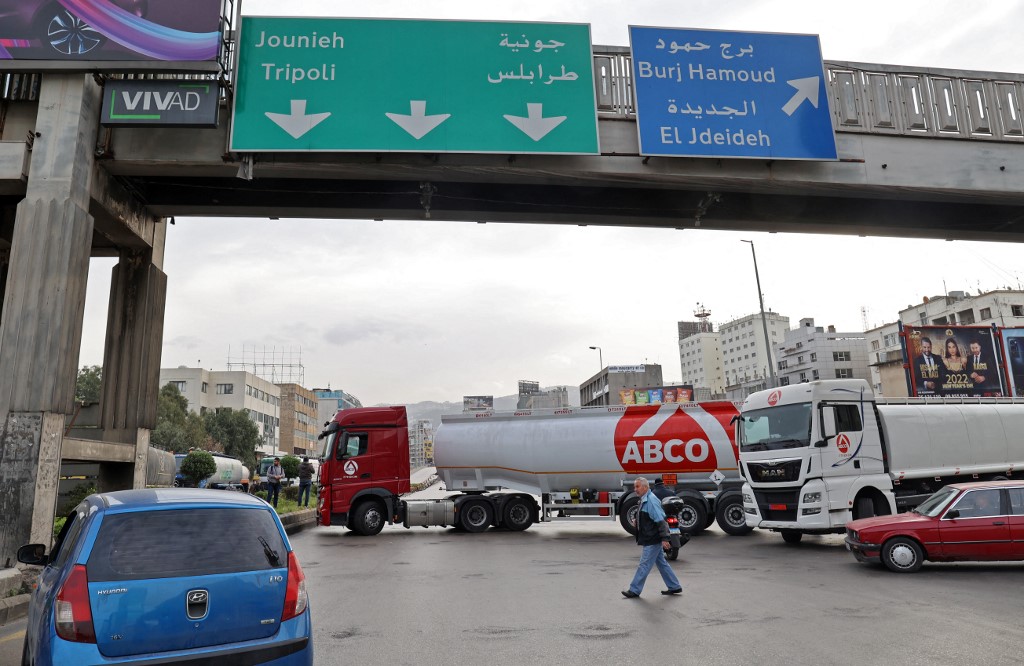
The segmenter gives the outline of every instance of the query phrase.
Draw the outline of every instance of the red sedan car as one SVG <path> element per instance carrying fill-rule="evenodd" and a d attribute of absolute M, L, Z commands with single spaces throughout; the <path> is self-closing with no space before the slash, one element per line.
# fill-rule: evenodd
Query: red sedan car
<path fill-rule="evenodd" d="M 893 572 L 910 573 L 919 570 L 924 560 L 939 561 L 991 561 L 1024 560 L 1024 480 L 961 483 L 949 485 L 939 490 L 909 513 L 860 519 L 847 523 L 846 545 L 860 562 L 880 562 Z"/>

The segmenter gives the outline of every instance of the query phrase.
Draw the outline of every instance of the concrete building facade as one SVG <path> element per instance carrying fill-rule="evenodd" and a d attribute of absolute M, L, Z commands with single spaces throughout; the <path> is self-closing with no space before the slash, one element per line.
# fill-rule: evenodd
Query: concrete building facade
<path fill-rule="evenodd" d="M 261 432 L 262 444 L 257 450 L 258 455 L 282 455 L 280 447 L 280 390 L 277 385 L 245 371 L 218 371 L 180 366 L 176 368 L 161 368 L 160 373 L 160 387 L 173 383 L 188 401 L 190 410 L 201 414 L 210 409 L 216 410 L 227 408 L 245 411 Z"/>
<path fill-rule="evenodd" d="M 318 425 L 322 427 L 325 424 L 331 421 L 339 410 L 344 409 L 357 408 L 363 406 L 360 400 L 348 392 L 341 390 L 333 390 L 329 389 L 312 389 L 317 401 L 317 415 Z"/>
<path fill-rule="evenodd" d="M 662 367 L 658 364 L 642 364 L 629 366 L 607 366 L 599 373 L 591 377 L 580 385 L 580 399 L 582 407 L 623 404 L 620 397 L 620 391 L 629 388 L 658 387 L 663 385 Z"/>
<path fill-rule="evenodd" d="M 315 455 L 317 451 L 317 436 L 322 429 L 319 422 L 319 406 L 317 397 L 312 391 L 294 383 L 277 384 L 280 390 L 280 449 L 286 454 L 291 453 L 298 456 Z"/>
<path fill-rule="evenodd" d="M 719 325 L 719 333 L 723 371 L 725 376 L 726 394 L 729 399 L 741 400 L 751 393 L 768 388 L 775 349 L 789 329 L 789 317 L 768 310 L 765 315 L 771 347 L 766 344 L 763 323 L 760 313 L 751 314 Z"/>
<path fill-rule="evenodd" d="M 708 330 L 691 334 L 679 340 L 680 363 L 682 374 L 681 383 L 693 385 L 697 395 L 723 395 L 725 391 L 725 376 L 722 363 L 720 334 Z"/>
<path fill-rule="evenodd" d="M 834 326 L 822 327 L 815 326 L 814 318 L 803 318 L 797 327 L 785 333 L 783 341 L 777 346 L 776 353 L 780 386 L 813 381 L 821 379 L 853 378 L 871 380 L 869 365 L 867 341 L 864 332 L 837 332 Z"/>
<path fill-rule="evenodd" d="M 409 422 L 409 439 L 410 465 L 412 469 L 422 468 L 433 463 L 433 429 L 432 422 L 428 419 L 418 419 Z"/>

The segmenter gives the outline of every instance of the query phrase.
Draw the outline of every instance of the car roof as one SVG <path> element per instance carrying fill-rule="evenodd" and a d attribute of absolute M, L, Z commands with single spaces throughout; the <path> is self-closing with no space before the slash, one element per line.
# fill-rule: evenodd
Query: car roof
<path fill-rule="evenodd" d="M 987 481 L 965 482 L 960 483 L 948 484 L 951 487 L 963 490 L 970 490 L 984 488 L 1024 487 L 1024 479 L 1018 480 L 1007 480 L 997 481 L 993 480 Z"/>
<path fill-rule="evenodd" d="M 90 497 L 105 508 L 116 509 L 165 508 L 190 506 L 217 507 L 261 508 L 269 511 L 271 506 L 259 498 L 246 493 L 211 489 L 177 488 L 148 488 L 98 493 Z"/>

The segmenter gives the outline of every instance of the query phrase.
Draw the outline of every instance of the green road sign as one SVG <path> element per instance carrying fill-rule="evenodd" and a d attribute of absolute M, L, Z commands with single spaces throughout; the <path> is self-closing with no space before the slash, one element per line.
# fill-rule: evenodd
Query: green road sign
<path fill-rule="evenodd" d="M 248 17 L 242 18 L 231 139 L 232 152 L 313 151 L 593 154 L 599 153 L 592 56 L 589 25 L 506 22 Z"/>

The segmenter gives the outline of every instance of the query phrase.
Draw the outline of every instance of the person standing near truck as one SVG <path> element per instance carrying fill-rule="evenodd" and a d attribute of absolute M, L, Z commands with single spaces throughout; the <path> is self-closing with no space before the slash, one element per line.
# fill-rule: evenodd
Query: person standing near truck
<path fill-rule="evenodd" d="M 272 503 L 275 508 L 278 506 L 278 502 L 282 479 L 284 478 L 284 471 L 279 458 L 275 457 L 272 464 L 268 469 L 266 473 L 268 489 L 267 501 Z"/>
<path fill-rule="evenodd" d="M 637 513 L 637 523 L 636 542 L 643 548 L 640 561 L 635 575 L 628 589 L 621 592 L 627 598 L 636 598 L 640 596 L 646 580 L 652 568 L 656 565 L 667 588 L 661 594 L 670 595 L 681 593 L 681 585 L 665 556 L 664 550 L 669 548 L 669 530 L 661 503 L 651 490 L 648 480 L 641 476 L 634 481 L 634 491 L 640 498 L 640 504 Z"/>
<path fill-rule="evenodd" d="M 308 507 L 309 503 L 312 478 L 314 471 L 314 467 L 309 461 L 308 455 L 303 458 L 298 470 L 299 485 L 298 504 L 301 506 Z"/>

